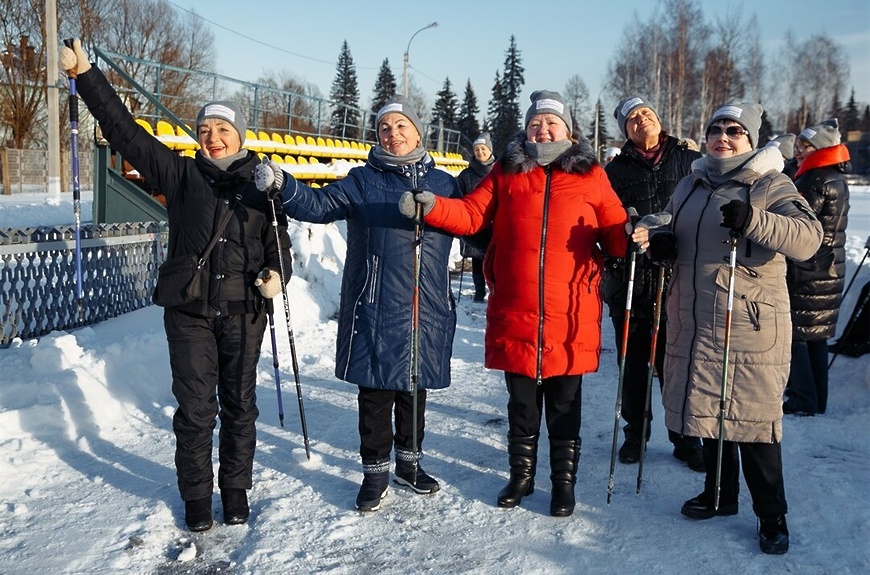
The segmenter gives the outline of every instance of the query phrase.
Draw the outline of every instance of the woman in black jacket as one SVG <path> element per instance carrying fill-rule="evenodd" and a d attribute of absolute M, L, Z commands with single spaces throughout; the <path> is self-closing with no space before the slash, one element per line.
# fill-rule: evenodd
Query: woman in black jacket
<path fill-rule="evenodd" d="M 613 115 L 627 140 L 621 151 L 604 167 L 610 182 L 626 209 L 633 208 L 642 216 L 663 211 L 680 179 L 691 173 L 691 164 L 702 156 L 677 138 L 666 134 L 651 103 L 639 96 L 632 96 L 620 102 Z M 631 464 L 639 462 L 643 444 L 649 436 L 649 428 L 644 439 L 642 432 L 646 399 L 655 297 L 657 286 L 658 267 L 645 258 L 637 257 L 636 272 L 624 370 L 624 386 L 620 414 L 627 424 L 623 427 L 625 440 L 618 453 L 620 463 Z M 606 257 L 602 286 L 602 296 L 609 309 L 618 350 L 621 343 L 627 294 L 627 265 L 623 258 Z M 668 437 L 674 447 L 673 455 L 695 471 L 703 472 L 705 468 L 699 439 L 684 436 L 669 430 Z M 666 335 L 666 318 L 662 316 L 657 342 L 656 372 L 661 384 Z"/>
<path fill-rule="evenodd" d="M 172 391 L 179 405 L 172 420 L 176 439 L 175 463 L 180 494 L 185 503 L 185 522 L 191 531 L 205 531 L 213 525 L 212 498 L 213 487 L 212 440 L 216 417 L 220 417 L 218 485 L 221 491 L 224 521 L 228 524 L 246 523 L 249 513 L 246 490 L 252 488 L 252 471 L 256 437 L 256 371 L 266 323 L 265 301 L 280 292 L 279 250 L 283 250 L 284 278 L 289 278 L 290 247 L 280 245 L 279 236 L 286 236 L 286 219 L 282 217 L 276 231 L 272 227 L 272 206 L 253 183 L 253 171 L 259 160 L 253 152 L 242 148 L 247 123 L 235 102 L 213 102 L 203 107 L 195 120 L 199 150 L 194 158 L 181 157 L 138 126 L 100 70 L 91 66 L 77 38 L 72 48 L 61 48 L 61 67 L 77 79 L 78 92 L 99 124 L 105 139 L 152 185 L 165 194 L 169 225 L 168 257 L 203 254 L 227 209 L 233 214 L 208 258 L 200 296 L 189 303 L 164 309 L 164 319 L 172 376 Z"/>
<path fill-rule="evenodd" d="M 794 332 L 792 347 L 792 364 L 783 407 L 784 412 L 805 415 L 823 414 L 826 410 L 828 391 L 828 340 L 835 335 L 845 280 L 845 246 L 849 204 L 849 189 L 845 177 L 850 169 L 848 149 L 841 143 L 837 119 L 831 119 L 803 130 L 798 136 L 795 147 L 798 169 L 795 175 L 795 185 L 823 226 L 824 235 L 821 246 L 813 257 L 803 262 L 788 261 L 788 281 Z"/>
<path fill-rule="evenodd" d="M 491 170 L 496 160 L 493 152 L 491 138 L 489 133 L 484 132 L 473 141 L 473 150 L 474 156 L 470 161 L 468 167 L 462 170 L 456 178 L 463 196 L 471 192 L 477 185 Z M 472 276 L 475 289 L 474 301 L 483 303 L 486 293 L 486 286 L 483 268 L 483 260 L 492 236 L 492 230 L 488 227 L 475 234 L 461 239 L 461 254 L 463 258 L 468 257 L 472 262 Z"/>

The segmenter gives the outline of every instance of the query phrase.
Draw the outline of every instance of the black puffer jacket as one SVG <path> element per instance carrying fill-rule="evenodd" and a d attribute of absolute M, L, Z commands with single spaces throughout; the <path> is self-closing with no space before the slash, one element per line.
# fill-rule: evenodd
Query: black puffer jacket
<path fill-rule="evenodd" d="M 249 313 L 260 309 L 263 300 L 253 283 L 262 268 L 279 269 L 277 235 L 282 237 L 285 282 L 289 278 L 292 267 L 286 219 L 278 208 L 278 234 L 271 225 L 272 212 L 265 194 L 257 190 L 253 182 L 253 170 L 259 160 L 253 152 L 236 162 L 225 172 L 197 153 L 195 159 L 179 156 L 137 125 L 100 70 L 93 67 L 78 77 L 78 92 L 101 127 L 104 138 L 151 184 L 165 194 L 169 224 L 169 256 L 203 253 L 227 207 L 233 205 L 234 214 L 208 259 L 208 274 L 203 276 L 202 297 L 176 309 L 206 317 L 228 314 Z"/>
<path fill-rule="evenodd" d="M 610 182 L 626 209 L 634 207 L 640 216 L 663 211 L 679 181 L 691 172 L 691 163 L 702 156 L 689 148 L 675 137 L 663 135 L 661 159 L 654 165 L 642 156 L 630 140 L 623 146 L 621 151 L 605 168 Z M 626 306 L 627 286 L 627 265 L 623 258 L 607 257 L 605 261 L 605 267 L 602 285 L 602 298 L 608 305 L 611 317 L 621 316 Z M 647 258 L 638 256 L 636 260 L 636 270 L 632 311 L 634 317 L 652 318 L 658 270 Z"/>
<path fill-rule="evenodd" d="M 833 338 L 835 334 L 845 281 L 845 247 L 849 205 L 849 189 L 844 176 L 851 170 L 848 160 L 799 172 L 795 185 L 823 226 L 823 237 L 821 246 L 813 257 L 803 262 L 788 261 L 788 282 L 795 339 L 811 341 Z M 820 157 L 832 157 L 831 161 L 843 159 L 843 151 L 832 148 L 823 148 L 813 153 L 805 162 L 815 159 L 820 164 Z"/>
<path fill-rule="evenodd" d="M 456 178 L 461 192 L 463 196 L 471 192 L 492 169 L 496 159 L 492 155 L 488 164 L 484 164 L 475 157 L 470 160 L 468 167 L 462 170 Z M 462 246 L 461 256 L 483 259 L 492 237 L 491 227 L 488 226 L 475 234 L 461 238 Z"/>

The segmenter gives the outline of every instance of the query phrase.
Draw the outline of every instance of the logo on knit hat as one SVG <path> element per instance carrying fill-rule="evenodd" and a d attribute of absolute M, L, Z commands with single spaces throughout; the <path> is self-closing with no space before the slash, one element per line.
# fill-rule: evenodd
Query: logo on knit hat
<path fill-rule="evenodd" d="M 643 104 L 643 100 L 637 97 L 628 100 L 624 103 L 619 113 L 623 116 L 627 116 L 630 111 L 635 107 Z"/>
<path fill-rule="evenodd" d="M 392 103 L 384 106 L 380 111 L 379 116 L 381 117 L 388 113 L 395 112 L 399 113 L 404 114 L 403 107 L 401 103 Z"/>
<path fill-rule="evenodd" d="M 723 116 L 732 116 L 738 118 L 740 118 L 744 110 L 735 106 L 723 106 L 714 113 L 714 117 Z"/>
<path fill-rule="evenodd" d="M 818 132 L 812 128 L 807 128 L 802 132 L 800 133 L 799 138 L 804 139 L 808 141 L 810 140 L 818 134 Z"/>
<path fill-rule="evenodd" d="M 205 107 L 201 115 L 202 118 L 215 117 L 225 119 L 231 123 L 235 123 L 235 112 L 231 109 L 223 105 L 217 104 L 210 104 Z"/>
<path fill-rule="evenodd" d="M 556 100 L 552 99 L 540 99 L 535 102 L 535 109 L 538 110 L 544 109 L 551 110 L 555 110 L 559 116 L 560 115 L 564 114 L 564 105 L 560 102 Z"/>

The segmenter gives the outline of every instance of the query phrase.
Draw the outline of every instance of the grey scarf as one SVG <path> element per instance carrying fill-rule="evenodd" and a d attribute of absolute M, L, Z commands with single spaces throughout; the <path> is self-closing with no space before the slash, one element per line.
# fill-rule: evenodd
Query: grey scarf
<path fill-rule="evenodd" d="M 524 141 L 524 148 L 528 155 L 536 161 L 539 166 L 547 166 L 558 158 L 574 144 L 570 139 L 558 140 L 560 141 L 537 143 L 529 141 Z"/>
<path fill-rule="evenodd" d="M 424 147 L 419 146 L 404 156 L 397 156 L 387 151 L 378 144 L 372 148 L 371 152 L 374 157 L 388 165 L 406 165 L 413 164 L 423 159 L 427 153 Z"/>
<path fill-rule="evenodd" d="M 240 151 L 233 155 L 218 159 L 206 157 L 204 154 L 202 157 L 223 171 L 227 171 L 232 164 L 237 160 L 245 158 L 248 153 L 247 149 L 242 148 Z"/>
<path fill-rule="evenodd" d="M 706 158 L 706 170 L 709 181 L 716 187 L 721 185 L 728 181 L 742 169 L 746 163 L 754 157 L 758 150 L 752 150 L 748 152 L 728 158 L 720 159 L 714 159 L 708 155 Z"/>

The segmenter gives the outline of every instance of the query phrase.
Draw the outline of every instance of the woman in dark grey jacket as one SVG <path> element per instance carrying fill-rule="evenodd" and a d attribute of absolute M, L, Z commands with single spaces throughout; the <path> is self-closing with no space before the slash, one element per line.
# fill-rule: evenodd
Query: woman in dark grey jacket
<path fill-rule="evenodd" d="M 821 223 L 824 231 L 822 244 L 812 258 L 802 262 L 788 260 L 788 281 L 794 331 L 791 370 L 783 406 L 784 412 L 805 415 L 823 414 L 826 410 L 828 391 L 828 340 L 835 335 L 845 282 L 845 246 L 849 204 L 849 188 L 845 178 L 850 169 L 848 149 L 841 143 L 837 120 L 831 119 L 800 132 L 796 141 L 798 169 L 795 175 L 795 185 Z"/>
<path fill-rule="evenodd" d="M 220 420 L 218 485 L 221 491 L 224 521 L 229 524 L 247 523 L 249 512 L 246 490 L 251 488 L 258 412 L 255 393 L 257 366 L 266 323 L 265 302 L 280 291 L 279 250 L 284 250 L 285 278 L 289 278 L 291 257 L 288 244 L 282 247 L 279 237 L 286 237 L 286 219 L 282 218 L 277 230 L 271 228 L 273 208 L 253 183 L 253 168 L 259 163 L 256 154 L 242 147 L 246 123 L 235 102 L 213 102 L 203 107 L 195 121 L 200 149 L 193 159 L 178 155 L 138 126 L 100 70 L 91 66 L 77 38 L 72 49 L 63 47 L 59 58 L 63 68 L 77 77 L 78 92 L 101 127 L 104 138 L 150 183 L 165 195 L 169 224 L 169 256 L 202 255 L 227 209 L 233 213 L 206 263 L 201 295 L 189 303 L 165 309 L 164 318 L 172 375 L 172 391 L 179 405 L 172 420 L 176 439 L 175 459 L 180 496 L 185 502 L 185 522 L 191 531 L 205 531 L 213 525 L 212 502 L 213 483 L 212 438 L 217 416 Z"/>
<path fill-rule="evenodd" d="M 396 95 L 378 111 L 376 124 L 379 144 L 371 149 L 366 165 L 352 169 L 345 178 L 316 190 L 296 180 L 273 162 L 258 167 L 257 187 L 281 198 L 285 213 L 296 220 L 319 223 L 347 220 L 347 253 L 342 281 L 335 370 L 336 378 L 358 385 L 360 449 L 364 478 L 354 506 L 361 511 L 376 511 L 388 489 L 391 447 L 396 446 L 396 482 L 418 493 L 434 493 L 440 485 L 418 465 L 423 440 L 427 389 L 445 389 L 450 383 L 450 364 L 456 316 L 447 267 L 453 236 L 433 228 L 424 229 L 419 264 L 419 380 L 417 384 L 417 445 L 413 444 L 413 411 L 411 369 L 414 356 L 412 311 L 415 288 L 415 231 L 413 223 L 399 213 L 398 203 L 403 191 L 422 190 L 449 197 L 459 197 L 458 185 L 449 173 L 435 168 L 434 161 L 422 146 L 423 125 L 406 99 Z M 392 423 L 392 411 L 395 415 L 395 434 Z"/>

